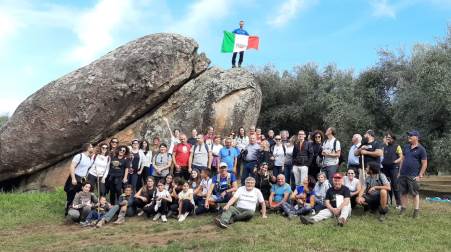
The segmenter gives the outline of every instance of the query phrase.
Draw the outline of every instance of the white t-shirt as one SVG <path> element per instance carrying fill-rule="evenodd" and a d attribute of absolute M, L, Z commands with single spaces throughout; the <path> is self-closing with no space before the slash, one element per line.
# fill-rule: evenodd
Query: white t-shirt
<path fill-rule="evenodd" d="M 169 148 L 168 153 L 172 155 L 174 146 L 178 144 L 179 142 L 180 144 L 180 140 L 179 139 L 175 137 L 171 137 L 170 147 Z"/>
<path fill-rule="evenodd" d="M 255 211 L 257 203 L 261 203 L 265 201 L 262 194 L 260 190 L 254 187 L 251 191 L 247 191 L 247 190 L 245 186 L 241 186 L 236 192 L 234 196 L 238 198 L 236 207 L 239 208 Z"/>
<path fill-rule="evenodd" d="M 202 195 L 207 195 L 209 189 L 212 183 L 212 179 L 210 177 L 208 180 L 204 179 L 201 180 L 200 185 L 200 186 L 202 190 Z"/>
<path fill-rule="evenodd" d="M 185 192 L 182 190 L 178 195 L 179 200 L 189 199 L 193 205 L 195 204 L 194 201 L 193 193 L 194 195 L 193 189 L 189 188 L 187 192 Z"/>
<path fill-rule="evenodd" d="M 341 150 L 340 142 L 334 137 L 335 138 L 329 139 L 328 138 L 322 146 L 323 151 L 329 152 L 333 152 L 334 148 L 333 149 L 335 140 L 336 140 L 336 146 L 335 151 L 337 151 L 337 152 Z M 339 159 L 339 157 L 326 157 L 328 156 L 324 157 L 323 162 L 325 166 L 338 165 Z"/>
<path fill-rule="evenodd" d="M 88 170 L 91 166 L 92 162 L 93 162 L 90 157 L 83 153 L 78 153 L 80 154 L 75 155 L 72 160 L 72 163 L 75 167 L 75 175 L 82 177 L 85 177 L 87 174 Z"/>
<path fill-rule="evenodd" d="M 219 153 L 220 151 L 223 147 L 223 145 L 219 144 L 220 145 L 213 144 L 212 150 L 212 154 L 218 156 L 219 156 Z"/>
<path fill-rule="evenodd" d="M 96 177 L 106 177 L 108 174 L 110 162 L 110 158 L 109 156 L 97 155 L 94 158 L 95 160 L 93 165 L 89 172 L 92 175 Z"/>
<path fill-rule="evenodd" d="M 274 161 L 274 165 L 277 166 L 283 166 L 284 164 L 285 159 L 285 155 L 286 149 L 284 153 L 284 146 L 282 145 L 278 146 L 276 143 L 273 148 L 273 155 L 275 159 Z"/>
<path fill-rule="evenodd" d="M 344 179 L 344 184 L 351 192 L 355 192 L 357 189 L 357 187 L 359 184 L 360 183 L 358 179 L 354 178 L 351 182 L 347 176 L 345 176 Z"/>
<path fill-rule="evenodd" d="M 162 191 L 157 190 L 156 195 L 156 197 L 157 199 L 163 197 L 168 198 L 172 197 L 171 196 L 168 190 L 165 189 Z"/>

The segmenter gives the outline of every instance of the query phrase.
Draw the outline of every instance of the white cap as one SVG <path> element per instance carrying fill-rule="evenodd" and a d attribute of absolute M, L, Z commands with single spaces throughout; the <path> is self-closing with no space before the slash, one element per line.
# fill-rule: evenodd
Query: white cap
<path fill-rule="evenodd" d="M 221 162 L 219 166 L 220 168 L 223 167 L 228 167 L 227 163 L 223 162 Z"/>

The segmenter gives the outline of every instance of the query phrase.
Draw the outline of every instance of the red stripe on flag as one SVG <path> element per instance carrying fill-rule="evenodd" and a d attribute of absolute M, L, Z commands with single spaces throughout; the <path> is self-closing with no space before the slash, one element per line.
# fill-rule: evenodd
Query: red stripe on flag
<path fill-rule="evenodd" d="M 259 41 L 259 37 L 257 36 L 249 36 L 248 45 L 247 44 L 247 49 L 257 49 L 258 51 Z"/>

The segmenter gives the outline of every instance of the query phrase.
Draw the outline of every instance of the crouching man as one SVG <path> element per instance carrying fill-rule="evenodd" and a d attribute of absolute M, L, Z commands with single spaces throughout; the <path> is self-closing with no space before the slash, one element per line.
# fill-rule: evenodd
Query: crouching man
<path fill-rule="evenodd" d="M 332 217 L 336 217 L 338 222 L 337 224 L 340 226 L 346 225 L 347 220 L 351 214 L 350 195 L 350 191 L 347 187 L 343 185 L 343 176 L 339 173 L 335 173 L 333 176 L 333 187 L 329 188 L 326 193 L 325 202 L 325 207 L 327 208 L 322 210 L 315 215 L 311 217 L 301 215 L 300 217 L 302 224 L 312 224 Z"/>
<path fill-rule="evenodd" d="M 253 216 L 256 209 L 257 203 L 260 203 L 262 216 L 263 218 L 267 218 L 266 213 L 266 205 L 262 194 L 260 190 L 254 187 L 256 182 L 253 177 L 249 177 L 245 179 L 245 186 L 241 186 L 236 192 L 233 196 L 223 208 L 224 211 L 220 217 L 215 219 L 215 223 L 222 228 L 226 228 L 234 221 L 245 221 L 250 220 Z M 235 207 L 234 205 L 235 201 L 237 203 Z"/>
<path fill-rule="evenodd" d="M 386 213 L 388 212 L 388 194 L 391 189 L 390 184 L 387 178 L 384 174 L 380 172 L 380 164 L 371 162 L 368 164 L 367 173 L 368 175 L 365 180 L 365 187 L 361 188 L 359 195 L 356 200 L 356 202 L 364 207 L 365 211 L 369 210 L 374 211 L 378 210 L 380 214 L 378 219 L 382 222 L 384 221 Z"/>

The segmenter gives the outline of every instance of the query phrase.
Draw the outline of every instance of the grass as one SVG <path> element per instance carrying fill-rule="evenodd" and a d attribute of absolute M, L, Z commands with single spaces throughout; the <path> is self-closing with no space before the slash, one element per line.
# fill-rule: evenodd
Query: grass
<path fill-rule="evenodd" d="M 182 224 L 171 218 L 167 224 L 157 223 L 143 217 L 128 218 L 125 225 L 118 226 L 108 225 L 101 229 L 83 229 L 76 225 L 63 225 L 63 209 L 65 197 L 63 190 L 48 193 L 20 193 L 0 194 L 0 251 L 113 251 L 272 251 L 276 250 L 285 251 L 451 251 L 451 204 L 422 202 L 421 218 L 414 220 L 408 216 L 398 216 L 392 208 L 385 223 L 379 223 L 375 215 L 363 213 L 361 209 L 355 210 L 347 225 L 343 228 L 337 227 L 332 219 L 310 226 L 302 226 L 298 219 L 289 220 L 279 215 L 271 214 L 267 220 L 256 216 L 249 222 L 236 223 L 226 230 L 219 229 L 212 224 L 213 215 L 190 217 Z"/>

